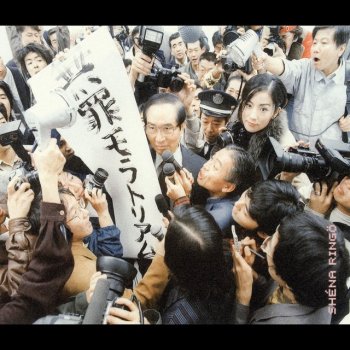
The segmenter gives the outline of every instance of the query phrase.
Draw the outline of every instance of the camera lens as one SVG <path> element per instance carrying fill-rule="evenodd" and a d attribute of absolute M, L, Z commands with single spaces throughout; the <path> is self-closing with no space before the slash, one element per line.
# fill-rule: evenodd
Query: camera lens
<path fill-rule="evenodd" d="M 225 131 L 221 133 L 220 133 L 217 138 L 217 143 L 219 147 L 223 148 L 230 144 L 233 144 L 234 142 L 231 134 L 229 131 Z"/>
<path fill-rule="evenodd" d="M 102 188 L 109 175 L 108 172 L 101 168 L 98 168 L 94 175 L 94 179 L 95 183 L 101 187 Z"/>
<path fill-rule="evenodd" d="M 184 82 L 181 78 L 177 77 L 173 77 L 170 83 L 170 90 L 173 92 L 177 92 L 181 91 L 184 86 Z"/>
<path fill-rule="evenodd" d="M 114 257 L 108 256 L 98 256 L 96 263 L 96 267 L 97 271 L 101 271 L 102 273 L 107 275 L 107 278 L 110 282 L 110 289 L 109 293 L 108 300 L 113 300 L 117 296 L 119 297 L 123 295 L 125 286 L 129 286 L 136 275 L 137 271 L 134 266 L 122 259 Z"/>

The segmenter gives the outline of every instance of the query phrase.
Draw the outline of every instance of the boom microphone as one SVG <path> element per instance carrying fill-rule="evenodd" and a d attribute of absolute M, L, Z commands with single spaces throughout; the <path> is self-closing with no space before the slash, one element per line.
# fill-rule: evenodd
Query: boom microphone
<path fill-rule="evenodd" d="M 88 307 L 82 324 L 102 324 L 107 303 L 107 298 L 109 290 L 109 282 L 105 279 L 99 279 L 96 284 L 92 299 Z"/>
<path fill-rule="evenodd" d="M 163 195 L 161 194 L 159 194 L 155 196 L 155 201 L 158 209 L 160 213 L 170 221 L 171 219 L 171 217 L 168 212 L 169 208 L 169 207 Z"/>
<path fill-rule="evenodd" d="M 200 26 L 178 26 L 178 31 L 180 35 L 185 43 L 192 43 L 198 41 L 202 35 L 202 27 Z"/>
<path fill-rule="evenodd" d="M 162 154 L 162 158 L 165 163 L 172 163 L 175 167 L 176 171 L 178 171 L 178 172 L 184 168 L 176 161 L 172 152 L 168 150 L 165 150 Z"/>

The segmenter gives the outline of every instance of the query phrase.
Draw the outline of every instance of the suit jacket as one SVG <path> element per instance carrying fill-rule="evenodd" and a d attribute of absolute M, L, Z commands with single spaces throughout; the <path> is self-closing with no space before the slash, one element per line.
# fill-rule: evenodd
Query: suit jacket
<path fill-rule="evenodd" d="M 299 304 L 270 304 L 272 305 L 267 305 L 257 310 L 252 316 L 249 323 L 256 324 L 330 324 L 331 320 L 331 315 L 328 311 L 328 306 L 317 308 L 310 307 Z M 236 304 L 235 311 L 234 323 L 247 323 L 248 319 L 249 307 L 241 304 Z"/>
<path fill-rule="evenodd" d="M 17 90 L 23 106 L 24 110 L 26 110 L 31 107 L 31 103 L 30 90 L 28 85 L 27 84 L 20 71 L 17 67 L 9 66 L 8 67 L 8 68 L 11 72 L 13 76 Z"/>

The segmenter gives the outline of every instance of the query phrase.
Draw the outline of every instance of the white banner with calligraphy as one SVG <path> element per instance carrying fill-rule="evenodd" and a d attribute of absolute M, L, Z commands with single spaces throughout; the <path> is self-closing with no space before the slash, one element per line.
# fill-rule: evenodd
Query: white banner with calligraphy
<path fill-rule="evenodd" d="M 75 123 L 69 128 L 56 128 L 73 148 L 78 156 L 82 158 L 89 168 L 94 172 L 100 167 L 108 171 L 109 175 L 105 185 L 113 200 L 115 218 L 117 227 L 121 230 L 121 239 L 124 250 L 124 257 L 151 257 L 157 240 L 151 234 L 151 225 L 158 227 L 162 224 L 161 217 L 154 200 L 156 194 L 161 193 L 143 126 L 130 83 L 122 59 L 106 27 L 102 27 L 72 49 L 64 62 L 55 61 L 31 79 L 30 84 L 38 104 L 46 104 L 47 116 L 55 115 L 54 107 L 48 103 L 53 91 L 62 91 L 70 96 L 68 104 L 75 105 L 78 111 Z"/>

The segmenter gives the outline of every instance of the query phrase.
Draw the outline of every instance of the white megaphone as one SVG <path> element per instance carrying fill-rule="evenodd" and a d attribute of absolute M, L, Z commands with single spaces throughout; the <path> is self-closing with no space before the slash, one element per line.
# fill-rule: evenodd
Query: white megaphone
<path fill-rule="evenodd" d="M 243 67 L 253 51 L 257 46 L 259 38 L 256 32 L 251 29 L 249 29 L 245 34 L 241 36 L 230 44 L 227 47 L 228 54 L 232 60 L 237 66 L 241 68 Z"/>
<path fill-rule="evenodd" d="M 67 92 L 61 88 L 59 88 L 50 92 L 49 96 L 43 101 L 36 104 L 24 112 L 26 118 L 34 121 L 38 129 L 38 137 L 37 141 L 40 147 L 44 149 L 47 147 L 51 136 L 51 129 L 69 127 L 75 123 L 77 114 L 77 104 Z"/>

